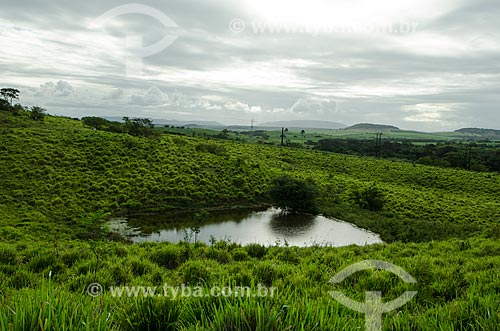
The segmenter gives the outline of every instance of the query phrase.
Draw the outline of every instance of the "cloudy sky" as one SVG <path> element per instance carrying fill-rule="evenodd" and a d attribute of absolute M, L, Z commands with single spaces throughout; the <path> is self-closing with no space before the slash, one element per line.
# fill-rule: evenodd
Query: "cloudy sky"
<path fill-rule="evenodd" d="M 500 3 L 496 0 L 176 0 L 123 1 L 111 0 L 64 1 L 60 0 L 2 0 L 0 4 L 0 85 L 16 87 L 21 90 L 21 104 L 44 106 L 51 113 L 80 117 L 88 115 L 131 116 L 186 120 L 213 120 L 228 124 L 248 124 L 252 118 L 256 124 L 268 121 L 301 119 L 326 120 L 350 124 L 365 122 L 392 124 L 407 129 L 434 131 L 471 127 L 500 128 Z"/>

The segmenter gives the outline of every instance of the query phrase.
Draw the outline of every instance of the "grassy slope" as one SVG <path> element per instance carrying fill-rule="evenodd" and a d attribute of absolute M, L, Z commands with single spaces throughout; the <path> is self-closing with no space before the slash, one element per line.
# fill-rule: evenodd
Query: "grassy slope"
<path fill-rule="evenodd" d="M 468 233 L 496 227 L 500 218 L 500 204 L 496 198 L 500 192 L 500 175 L 436 168 L 405 163 L 267 146 L 166 135 L 158 139 L 137 138 L 128 135 L 88 130 L 79 121 L 50 117 L 43 123 L 0 114 L 5 117 L 0 142 L 0 198 L 1 224 L 5 226 L 0 233 L 1 240 L 15 240 L 38 233 L 51 234 L 75 234 L 103 213 L 180 209 L 239 204 L 256 204 L 267 201 L 266 194 L 267 186 L 271 178 L 284 172 L 300 177 L 311 177 L 319 183 L 321 190 L 321 207 L 323 212 L 348 220 L 380 232 L 385 240 L 422 241 L 453 236 L 465 237 Z M 350 192 L 369 185 L 374 181 L 387 192 L 388 204 L 382 213 L 365 213 L 350 202 Z M 419 237 L 412 233 L 418 229 Z M 73 231 L 67 231 L 68 225 Z"/>
<path fill-rule="evenodd" d="M 497 198 L 500 188 L 500 176 L 339 155 L 165 135 L 158 141 L 85 129 L 78 121 L 49 117 L 43 124 L 0 114 L 0 280 L 0 329 L 56 330 L 69 329 L 107 330 L 111 329 L 244 330 L 358 330 L 363 324 L 363 316 L 337 305 L 326 292 L 334 288 L 327 282 L 335 273 L 352 263 L 367 259 L 379 259 L 400 265 L 419 281 L 415 288 L 411 288 L 385 273 L 362 273 L 341 284 L 339 288 L 362 302 L 366 289 L 383 291 L 388 301 L 408 289 L 417 289 L 419 296 L 399 312 L 385 315 L 384 330 L 494 330 L 499 323 L 500 281 L 496 263 L 500 254 L 500 244 L 495 239 L 477 238 L 415 244 L 397 243 L 364 247 L 325 248 L 241 247 L 220 242 L 214 246 L 153 244 L 132 245 L 75 240 L 76 235 L 93 227 L 93 223 L 102 217 L 99 212 L 179 208 L 263 202 L 268 180 L 284 171 L 302 177 L 312 177 L 322 186 L 321 207 L 323 211 L 380 231 L 386 239 L 419 241 L 452 236 L 467 237 L 467 228 L 494 237 L 500 209 Z M 168 299 L 141 300 L 112 298 L 109 293 L 96 300 L 85 294 L 86 285 L 95 281 L 105 286 L 122 285 L 202 284 L 205 288 L 233 284 L 255 287 L 260 283 L 278 288 L 277 297 L 270 299 L 185 298 L 173 302 Z M 380 213 L 361 211 L 349 201 L 350 192 L 375 181 L 388 193 L 387 209 Z"/>

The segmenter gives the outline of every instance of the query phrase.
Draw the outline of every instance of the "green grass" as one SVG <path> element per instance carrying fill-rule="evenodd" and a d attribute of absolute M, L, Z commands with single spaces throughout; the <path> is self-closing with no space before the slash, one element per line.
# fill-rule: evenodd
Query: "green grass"
<path fill-rule="evenodd" d="M 328 291 L 339 290 L 357 301 L 364 301 L 364 293 L 367 289 L 382 291 L 385 302 L 392 300 L 407 290 L 418 290 L 418 295 L 409 303 L 396 312 L 385 314 L 384 329 L 417 330 L 441 329 L 446 330 L 494 330 L 500 321 L 498 306 L 500 298 L 500 276 L 496 269 L 500 248 L 498 241 L 479 239 L 465 241 L 453 240 L 432 243 L 375 245 L 366 247 L 312 247 L 308 248 L 262 247 L 263 256 L 241 258 L 239 251 L 255 249 L 221 242 L 212 247 L 202 244 L 147 244 L 126 246 L 115 243 L 99 243 L 98 259 L 86 244 L 71 242 L 63 243 L 56 252 L 47 244 L 18 244 L 15 268 L 8 277 L 3 277 L 0 322 L 3 330 L 72 330 L 76 329 L 105 330 L 355 330 L 363 326 L 364 316 L 338 304 L 329 296 Z M 274 297 L 220 296 L 216 297 L 196 296 L 113 297 L 108 286 L 157 286 L 162 294 L 164 284 L 171 286 L 201 286 L 207 294 L 212 286 L 247 286 L 257 293 L 258 286 L 275 287 Z M 401 266 L 419 282 L 415 285 L 406 284 L 387 272 L 361 272 L 334 286 L 328 282 L 335 274 L 351 264 L 367 259 L 374 259 L 388 261 Z M 33 250 L 57 257 L 38 271 L 32 270 Z M 105 290 L 102 296 L 93 298 L 86 293 L 86 287 L 93 282 L 101 283 Z M 165 265 L 157 259 L 167 247 L 177 259 L 177 265 Z M 29 279 L 29 285 L 14 289 L 20 273 Z M 224 253 L 228 258 L 218 260 Z M 70 254 L 78 250 L 82 255 Z"/>
<path fill-rule="evenodd" d="M 48 116 L 44 122 L 31 121 L 23 114 L 17 117 L 0 111 L 0 330 L 359 330 L 364 328 L 364 316 L 337 304 L 327 292 L 339 289 L 356 300 L 363 301 L 365 291 L 383 291 L 384 300 L 392 300 L 407 290 L 418 290 L 417 297 L 399 310 L 384 315 L 384 330 L 497 330 L 499 325 L 500 275 L 497 270 L 500 253 L 500 202 L 500 175 L 430 167 L 405 163 L 238 142 L 167 134 L 153 139 L 91 130 L 78 121 Z M 379 233 L 387 244 L 362 247 L 265 247 L 258 245 L 241 246 L 224 242 L 213 244 L 130 244 L 108 241 L 100 227 L 110 215 L 137 212 L 176 211 L 239 205 L 256 205 L 269 202 L 268 189 L 272 179 L 281 174 L 313 179 L 319 187 L 319 208 L 322 213 L 350 221 Z M 260 284 L 277 288 L 275 297 L 238 297 L 118 298 L 111 295 L 110 286 L 162 286 L 166 283 L 172 286 L 202 286 L 205 293 L 213 286 L 247 286 L 256 290 Z M 402 267 L 419 282 L 410 286 L 387 272 L 362 271 L 334 287 L 328 280 L 348 265 L 367 259 L 385 260 Z M 361 209 L 352 198 L 353 193 L 374 183 L 383 191 L 387 201 L 383 211 L 374 212 Z M 106 291 L 95 299 L 86 293 L 87 285 L 99 282 Z"/>

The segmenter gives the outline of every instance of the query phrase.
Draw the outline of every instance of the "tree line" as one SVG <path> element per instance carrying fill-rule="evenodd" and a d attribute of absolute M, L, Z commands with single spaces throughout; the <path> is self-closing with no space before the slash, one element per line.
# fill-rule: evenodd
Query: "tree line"
<path fill-rule="evenodd" d="M 45 117 L 46 113 L 46 109 L 38 106 L 25 107 L 19 103 L 14 104 L 14 100 L 19 100 L 20 90 L 13 88 L 2 88 L 0 91 L 0 111 L 5 111 L 10 112 L 18 116 L 26 114 L 33 120 L 39 121 L 43 121 Z"/>
<path fill-rule="evenodd" d="M 319 141 L 314 148 L 319 150 L 337 153 L 365 156 L 377 156 L 379 151 L 382 158 L 393 158 L 411 161 L 421 164 L 443 167 L 461 168 L 476 171 L 493 171 L 500 172 L 500 150 L 497 145 L 493 145 L 488 143 L 477 143 L 473 142 L 469 143 L 445 142 L 421 144 L 414 144 L 411 140 L 401 142 L 386 140 L 380 143 L 380 152 L 373 140 L 349 139 L 324 139 Z"/>

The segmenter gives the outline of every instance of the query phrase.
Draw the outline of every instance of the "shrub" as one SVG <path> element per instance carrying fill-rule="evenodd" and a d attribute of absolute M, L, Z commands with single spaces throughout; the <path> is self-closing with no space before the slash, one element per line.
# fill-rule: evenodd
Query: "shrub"
<path fill-rule="evenodd" d="M 249 257 L 249 255 L 247 251 L 243 248 L 237 248 L 232 251 L 232 255 L 234 260 L 237 261 L 243 261 L 248 259 Z"/>
<path fill-rule="evenodd" d="M 204 261 L 196 260 L 190 260 L 182 265 L 180 268 L 181 275 L 182 273 L 183 280 L 186 284 L 193 285 L 208 282 L 210 278 L 210 273 L 207 267 L 207 265 Z"/>
<path fill-rule="evenodd" d="M 138 300 L 133 304 L 126 305 L 125 309 L 121 311 L 118 318 L 121 329 L 126 330 L 148 330 L 152 331 L 169 330 L 177 330 L 182 306 L 178 303 L 168 298 L 146 298 Z"/>
<path fill-rule="evenodd" d="M 16 264 L 16 253 L 14 250 L 7 247 L 0 247 L 0 264 L 7 265 L 12 265 Z"/>
<path fill-rule="evenodd" d="M 226 152 L 225 148 L 223 146 L 215 144 L 207 143 L 201 143 L 196 146 L 196 150 L 200 152 L 210 153 L 216 155 L 224 155 Z"/>
<path fill-rule="evenodd" d="M 267 249 L 266 247 L 259 244 L 250 244 L 244 247 L 248 254 L 249 255 L 254 258 L 263 258 L 267 251 Z"/>
<path fill-rule="evenodd" d="M 259 263 L 255 269 L 254 274 L 257 280 L 266 286 L 272 286 L 274 281 L 282 276 L 282 275 L 278 267 L 273 263 L 269 261 L 264 261 L 266 262 Z"/>
<path fill-rule="evenodd" d="M 306 180 L 296 179 L 287 175 L 283 175 L 274 179 L 271 184 L 270 195 L 274 205 L 288 212 L 300 212 L 316 214 L 317 212 L 316 200 L 318 195 L 318 191 L 315 183 L 311 179 Z"/>
<path fill-rule="evenodd" d="M 179 248 L 175 246 L 167 246 L 152 254 L 151 260 L 155 262 L 159 265 L 168 269 L 175 269 L 180 265 L 181 261 L 181 256 Z"/>
<path fill-rule="evenodd" d="M 361 207 L 373 211 L 378 211 L 382 210 L 386 202 L 385 198 L 384 193 L 380 188 L 374 185 L 372 185 L 367 188 L 363 190 L 359 191 L 355 191 L 353 194 L 353 198 L 356 203 Z"/>

